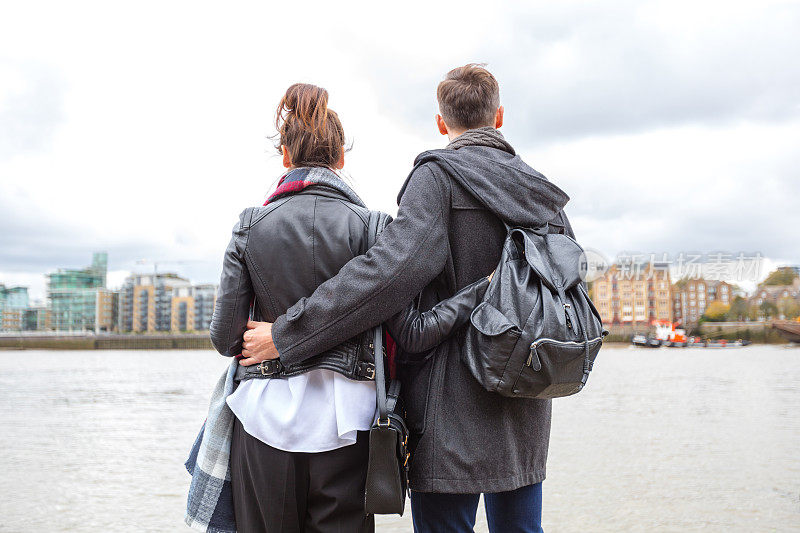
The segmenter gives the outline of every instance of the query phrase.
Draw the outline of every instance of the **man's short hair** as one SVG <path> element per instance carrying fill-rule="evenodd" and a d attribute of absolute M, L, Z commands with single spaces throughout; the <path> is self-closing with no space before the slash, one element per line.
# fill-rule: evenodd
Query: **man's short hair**
<path fill-rule="evenodd" d="M 456 68 L 447 73 L 444 80 L 438 85 L 437 96 L 440 112 L 445 122 L 449 127 L 457 129 L 471 129 L 487 126 L 494 126 L 496 113 L 499 106 L 499 86 L 495 78 L 482 64 L 472 63 Z"/>

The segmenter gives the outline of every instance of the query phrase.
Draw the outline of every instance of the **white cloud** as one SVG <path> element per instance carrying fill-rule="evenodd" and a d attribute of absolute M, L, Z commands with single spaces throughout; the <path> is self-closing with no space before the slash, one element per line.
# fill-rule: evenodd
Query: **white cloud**
<path fill-rule="evenodd" d="M 320 2 L 290 9 L 272 4 L 25 2 L 6 7 L 0 26 L 0 150 L 0 281 L 56 268 L 88 264 L 92 250 L 107 249 L 112 271 L 136 270 L 136 260 L 187 261 L 169 267 L 201 281 L 216 281 L 223 251 L 238 211 L 263 200 L 282 169 L 271 147 L 272 113 L 284 89 L 297 80 L 325 86 L 354 146 L 344 169 L 369 205 L 394 213 L 395 196 L 418 152 L 444 144 L 433 125 L 436 84 L 448 69 L 468 61 L 488 61 L 500 80 L 508 117 L 505 132 L 526 159 L 572 195 L 568 210 L 582 242 L 611 254 L 624 250 L 752 250 L 797 263 L 800 255 L 788 232 L 800 222 L 791 202 L 798 195 L 797 162 L 799 68 L 789 52 L 798 48 L 796 3 L 746 3 L 625 2 L 594 4 L 581 2 L 461 3 L 458 9 L 436 3 L 335 5 Z"/>

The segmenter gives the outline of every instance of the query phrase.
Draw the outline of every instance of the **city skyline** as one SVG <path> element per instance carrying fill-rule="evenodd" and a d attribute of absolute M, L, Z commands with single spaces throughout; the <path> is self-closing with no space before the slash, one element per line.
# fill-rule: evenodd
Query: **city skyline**
<path fill-rule="evenodd" d="M 783 266 L 769 272 L 749 295 L 739 284 L 723 281 L 725 272 L 743 275 L 757 273 L 759 264 L 695 263 L 679 256 L 677 266 L 665 254 L 659 262 L 652 257 L 647 261 L 639 255 L 617 257 L 610 263 L 586 273 L 590 294 L 603 321 L 611 328 L 622 326 L 645 326 L 656 320 L 671 322 L 693 329 L 703 320 L 718 321 L 722 315 L 729 319 L 762 321 L 774 318 L 794 318 L 800 308 L 800 266 Z M 63 267 L 47 274 L 47 300 L 41 303 L 29 298 L 28 287 L 5 285 L 0 279 L 0 331 L 51 331 L 59 332 L 88 331 L 96 333 L 173 333 L 208 330 L 214 310 L 217 288 L 215 284 L 195 283 L 173 272 L 130 273 L 120 287 L 109 288 L 107 284 L 107 252 L 93 252 L 91 266 L 80 268 Z M 717 302 L 711 316 L 706 316 L 707 306 Z M 597 256 L 585 255 L 586 261 L 597 260 Z M 579 268 L 584 269 L 588 263 L 583 261 Z"/>
<path fill-rule="evenodd" d="M 609 260 L 602 256 L 608 264 L 629 262 L 632 257 L 645 262 L 667 258 L 672 263 L 670 267 L 671 276 L 676 280 L 686 277 L 693 278 L 703 277 L 708 278 L 718 276 L 716 257 L 721 253 L 705 254 L 679 252 L 674 256 L 663 253 L 640 253 L 622 252 Z M 155 272 L 162 273 L 172 273 L 192 280 L 197 284 L 216 284 L 220 281 L 218 273 L 211 279 L 199 278 L 190 274 L 192 270 L 190 266 L 203 261 L 191 260 L 175 260 L 159 259 L 155 261 L 142 259 L 132 262 L 136 268 L 108 270 L 106 288 L 113 290 L 121 289 L 127 278 L 132 275 L 151 275 Z M 738 278 L 734 275 L 718 277 L 719 279 L 736 285 L 749 294 L 756 290 L 760 282 L 764 280 L 771 271 L 783 266 L 795 266 L 791 263 L 777 262 L 768 257 L 761 256 L 756 252 L 729 253 L 729 264 L 734 265 L 738 254 L 749 260 L 757 257 L 761 264 L 757 267 L 747 266 L 750 272 L 757 272 L 756 277 Z M 15 279 L 27 280 L 27 283 L 13 282 L 14 276 L 4 278 L 0 270 L 0 283 L 10 286 L 18 286 L 27 287 L 31 303 L 44 304 L 46 296 L 46 280 L 48 272 L 31 272 Z M 60 268 L 76 268 L 83 263 L 79 261 L 72 265 L 62 265 L 51 270 L 55 271 Z M 698 269 L 687 269 L 686 265 L 678 265 L 678 262 L 699 265 Z M 714 271 L 710 274 L 705 270 L 708 266 Z M 109 265 L 113 264 L 113 257 L 109 257 Z M 704 259 L 698 263 L 695 259 L 700 258 Z M 597 255 L 598 251 L 589 249 Z"/>
<path fill-rule="evenodd" d="M 82 331 L 98 333 L 161 332 L 174 332 L 208 330 L 216 301 L 217 284 L 195 283 L 172 272 L 129 273 L 119 287 L 109 287 L 107 274 L 108 252 L 92 252 L 91 265 L 75 268 L 64 266 L 46 274 L 46 299 L 31 298 L 27 286 L 6 284 L 0 278 L 0 331 Z"/>

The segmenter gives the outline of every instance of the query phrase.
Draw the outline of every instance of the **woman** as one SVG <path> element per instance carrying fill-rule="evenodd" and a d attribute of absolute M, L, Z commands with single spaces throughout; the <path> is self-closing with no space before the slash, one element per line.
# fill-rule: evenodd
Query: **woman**
<path fill-rule="evenodd" d="M 246 532 L 311 531 L 374 531 L 373 517 L 364 514 L 364 487 L 368 454 L 367 431 L 375 420 L 376 400 L 372 355 L 359 337 L 293 366 L 284 367 L 279 360 L 237 368 L 235 380 L 240 384 L 226 402 L 235 415 L 230 453 L 230 473 L 237 530 Z M 344 132 L 336 112 L 327 108 L 328 92 L 310 84 L 291 85 L 277 107 L 276 125 L 280 136 L 279 152 L 288 171 L 263 207 L 244 210 L 226 252 L 211 332 L 214 347 L 225 356 L 240 356 L 242 337 L 249 319 L 272 321 L 286 312 L 290 320 L 300 315 L 304 299 L 352 258 L 366 252 L 369 212 L 360 199 L 335 173 L 344 166 Z M 400 348 L 412 353 L 429 350 L 466 321 L 489 281 L 484 278 L 423 314 L 410 307 L 387 324 Z"/>

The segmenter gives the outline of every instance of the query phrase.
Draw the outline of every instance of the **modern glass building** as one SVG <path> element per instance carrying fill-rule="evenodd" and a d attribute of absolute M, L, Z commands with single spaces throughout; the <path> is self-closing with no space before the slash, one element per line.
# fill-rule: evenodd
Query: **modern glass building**
<path fill-rule="evenodd" d="M 23 309 L 29 306 L 28 288 L 20 286 L 14 287 L 7 287 L 0 283 L 0 308 L 19 309 Z"/>
<path fill-rule="evenodd" d="M 13 331 L 22 329 L 21 317 L 24 309 L 29 306 L 28 288 L 19 286 L 14 287 L 10 287 L 0 284 L 0 331 Z"/>
<path fill-rule="evenodd" d="M 56 272 L 47 275 L 47 295 L 51 327 L 58 331 L 110 331 L 113 325 L 109 319 L 114 317 L 112 312 L 104 312 L 106 301 L 109 297 L 109 291 L 105 288 L 107 272 L 107 252 L 98 252 L 93 254 L 92 266 L 81 269 L 60 269 Z"/>

